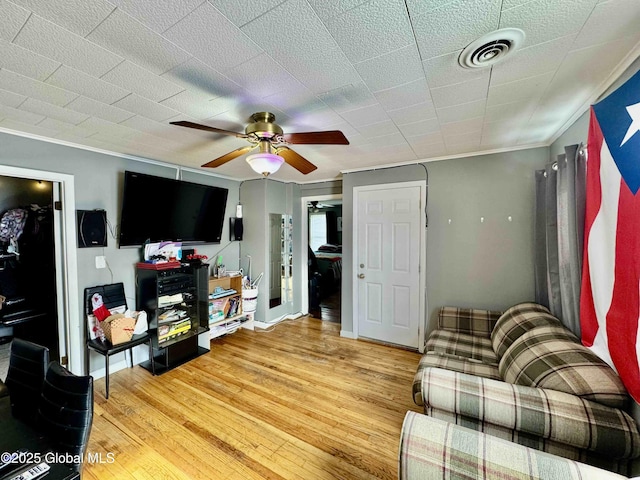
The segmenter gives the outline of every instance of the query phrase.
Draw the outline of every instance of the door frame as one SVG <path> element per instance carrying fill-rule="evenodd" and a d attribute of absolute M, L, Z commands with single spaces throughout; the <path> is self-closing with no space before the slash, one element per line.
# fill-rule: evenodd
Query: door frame
<path fill-rule="evenodd" d="M 343 194 L 326 194 L 324 195 L 311 195 L 301 197 L 301 211 L 302 213 L 300 222 L 302 234 L 301 236 L 302 240 L 300 260 L 302 268 L 300 278 L 300 288 L 302 293 L 301 298 L 301 312 L 305 315 L 309 313 L 308 271 L 308 268 L 303 267 L 308 264 L 308 214 L 307 203 L 311 201 L 342 200 Z"/>
<path fill-rule="evenodd" d="M 58 319 L 58 337 L 65 342 L 60 350 L 60 356 L 67 355 L 68 361 L 67 366 L 71 372 L 79 375 L 84 374 L 83 359 L 83 335 L 84 321 L 81 322 L 81 314 L 79 310 L 78 275 L 77 254 L 75 245 L 76 233 L 74 175 L 1 165 L 0 166 L 0 175 L 37 180 L 49 181 L 59 185 L 60 189 L 60 198 L 63 206 L 59 220 L 58 229 L 55 225 L 57 216 L 54 209 L 54 231 L 59 232 L 59 237 L 54 239 L 56 256 L 55 260 L 56 274 L 56 288 Z"/>
<path fill-rule="evenodd" d="M 360 192 L 376 190 L 382 190 L 407 187 L 420 187 L 420 209 L 419 213 L 421 222 L 426 226 L 426 219 L 423 215 L 426 208 L 426 199 L 427 185 L 426 180 L 416 181 L 398 182 L 354 187 L 352 211 L 353 219 L 352 254 L 352 299 L 353 338 L 359 338 L 359 322 L 358 281 L 357 277 L 359 252 L 358 247 L 358 224 L 359 220 L 358 209 L 358 197 Z M 418 340 L 419 350 L 423 354 L 426 337 L 426 236 L 427 232 L 425 228 L 420 229 L 419 252 L 419 283 L 418 288 L 420 293 L 419 304 Z"/>

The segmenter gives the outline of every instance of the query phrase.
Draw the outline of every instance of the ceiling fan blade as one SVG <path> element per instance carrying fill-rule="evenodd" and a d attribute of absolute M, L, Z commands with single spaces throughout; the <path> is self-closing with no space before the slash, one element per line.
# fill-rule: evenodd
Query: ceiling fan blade
<path fill-rule="evenodd" d="M 349 142 L 343 133 L 337 130 L 333 130 L 331 131 L 307 132 L 284 134 L 283 139 L 287 142 L 293 144 L 331 144 L 348 145 Z"/>
<path fill-rule="evenodd" d="M 317 167 L 303 157 L 287 147 L 283 146 L 276 149 L 276 154 L 282 157 L 285 161 L 287 163 L 305 175 L 317 169 Z"/>
<path fill-rule="evenodd" d="M 205 125 L 197 124 L 192 122 L 186 121 L 179 121 L 175 122 L 170 122 L 170 124 L 175 125 L 196 129 L 212 132 L 223 134 L 240 138 L 244 138 L 248 137 L 245 134 L 221 129 Z"/>
<path fill-rule="evenodd" d="M 255 145 L 247 145 L 249 146 L 242 147 L 235 150 L 213 160 L 202 165 L 202 167 L 207 167 L 214 168 L 222 165 L 258 147 Z"/>

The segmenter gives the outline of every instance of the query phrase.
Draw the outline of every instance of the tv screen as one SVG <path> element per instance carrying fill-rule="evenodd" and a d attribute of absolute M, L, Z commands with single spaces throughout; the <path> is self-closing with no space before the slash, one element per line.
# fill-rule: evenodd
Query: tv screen
<path fill-rule="evenodd" d="M 170 241 L 180 241 L 187 244 L 200 243 L 220 243 L 228 193 L 228 189 L 127 171 L 125 173 L 122 207 L 120 221 L 119 247 L 142 246 L 147 240 L 151 242 Z"/>

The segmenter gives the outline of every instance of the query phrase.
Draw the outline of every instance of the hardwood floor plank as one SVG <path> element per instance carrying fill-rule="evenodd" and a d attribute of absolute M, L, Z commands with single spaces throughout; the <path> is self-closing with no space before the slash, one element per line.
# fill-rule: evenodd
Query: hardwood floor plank
<path fill-rule="evenodd" d="M 397 455 L 401 424 L 407 410 L 421 411 L 412 401 L 411 386 L 420 356 L 417 352 L 339 337 L 340 324 L 303 317 L 294 321 L 284 322 L 268 332 L 242 330 L 211 342 L 211 352 L 160 376 L 153 376 L 139 366 L 112 374 L 110 399 L 104 400 L 104 379 L 95 382 L 96 407 L 88 451 L 102 454 L 113 453 L 115 462 L 86 464 L 82 476 L 87 479 L 132 479 L 155 478 L 178 479 L 271 479 L 275 480 L 310 479 L 397 479 Z"/>

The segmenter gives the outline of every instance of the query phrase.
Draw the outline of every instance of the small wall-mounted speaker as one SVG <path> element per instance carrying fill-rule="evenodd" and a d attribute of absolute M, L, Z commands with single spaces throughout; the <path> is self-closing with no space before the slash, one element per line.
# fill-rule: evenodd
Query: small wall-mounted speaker
<path fill-rule="evenodd" d="M 107 227 L 106 210 L 77 210 L 77 226 L 78 248 L 97 247 L 103 247 L 107 246 Z"/>
<path fill-rule="evenodd" d="M 236 217 L 230 217 L 230 241 L 241 241 L 243 236 L 243 219 Z"/>

